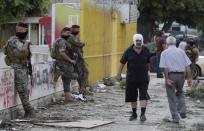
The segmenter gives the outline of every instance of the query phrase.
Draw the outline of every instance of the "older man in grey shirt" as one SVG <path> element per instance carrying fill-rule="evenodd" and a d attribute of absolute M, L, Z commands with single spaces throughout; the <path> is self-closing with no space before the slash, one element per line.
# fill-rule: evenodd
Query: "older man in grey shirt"
<path fill-rule="evenodd" d="M 166 40 L 166 41 L 168 48 L 164 51 L 162 52 L 161 57 L 160 64 L 160 68 L 162 68 L 164 69 L 164 73 L 165 79 L 166 89 L 169 105 L 170 111 L 172 116 L 173 122 L 178 123 L 179 123 L 180 117 L 182 118 L 186 118 L 186 110 L 185 97 L 183 91 L 183 87 L 185 80 L 185 73 L 187 70 L 187 80 L 188 86 L 191 86 L 192 82 L 190 66 L 191 62 L 190 60 L 182 49 L 176 48 L 176 40 L 173 36 L 169 36 Z"/>

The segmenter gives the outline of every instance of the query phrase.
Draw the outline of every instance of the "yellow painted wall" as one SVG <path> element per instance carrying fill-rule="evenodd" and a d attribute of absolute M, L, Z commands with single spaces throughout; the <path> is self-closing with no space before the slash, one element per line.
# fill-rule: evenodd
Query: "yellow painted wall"
<path fill-rule="evenodd" d="M 100 80 L 105 77 L 112 76 L 116 75 L 121 55 L 124 51 L 132 42 L 132 37 L 133 35 L 136 31 L 136 24 L 121 24 L 120 22 L 120 18 L 119 14 L 115 12 L 113 13 L 104 9 L 104 6 L 99 6 L 95 4 L 86 2 L 81 2 L 80 5 L 80 34 L 81 40 L 85 42 L 87 44 L 86 45 L 84 49 L 84 55 L 88 64 L 89 71 L 90 73 L 89 78 L 90 82 L 94 82 L 98 80 Z"/>

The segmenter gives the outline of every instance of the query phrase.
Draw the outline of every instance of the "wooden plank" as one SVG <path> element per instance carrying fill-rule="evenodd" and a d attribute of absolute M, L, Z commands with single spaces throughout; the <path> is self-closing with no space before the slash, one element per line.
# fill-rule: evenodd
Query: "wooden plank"
<path fill-rule="evenodd" d="M 97 120 L 78 120 L 80 121 L 70 122 L 64 122 L 48 123 L 39 123 L 36 125 L 42 125 L 55 127 L 59 127 L 74 128 L 84 128 L 88 129 L 104 125 L 108 124 L 113 123 L 113 121 Z"/>

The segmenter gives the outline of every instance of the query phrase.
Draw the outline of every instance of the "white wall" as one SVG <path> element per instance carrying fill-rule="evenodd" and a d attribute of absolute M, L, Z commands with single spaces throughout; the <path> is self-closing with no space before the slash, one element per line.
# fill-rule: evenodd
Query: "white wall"
<path fill-rule="evenodd" d="M 29 99 L 31 100 L 35 100 L 45 96 L 47 96 L 56 92 L 63 91 L 63 87 L 61 79 L 59 79 L 57 85 L 55 89 L 53 86 L 53 63 L 51 62 L 49 63 L 39 64 L 35 64 L 33 65 L 32 86 L 31 84 L 31 80 L 29 83 Z M 0 110 L 2 110 L 21 104 L 20 100 L 17 94 L 15 93 L 14 88 L 14 73 L 13 69 L 0 69 Z"/>
<path fill-rule="evenodd" d="M 5 56 L 3 52 L 1 50 L 0 55 L 0 69 L 4 68 L 8 68 L 8 66 L 6 65 L 4 60 Z"/>

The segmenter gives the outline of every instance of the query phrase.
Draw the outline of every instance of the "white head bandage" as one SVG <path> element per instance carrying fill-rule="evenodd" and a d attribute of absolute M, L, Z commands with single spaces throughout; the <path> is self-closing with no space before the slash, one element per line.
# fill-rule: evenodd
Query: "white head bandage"
<path fill-rule="evenodd" d="M 136 45 L 136 41 L 139 40 L 140 40 L 143 45 L 143 36 L 140 34 L 135 34 L 133 37 L 133 41 L 134 45 Z"/>
<path fill-rule="evenodd" d="M 166 42 L 167 45 L 176 45 L 177 41 L 176 43 L 176 38 L 172 36 L 168 36 L 170 37 L 167 37 Z"/>

